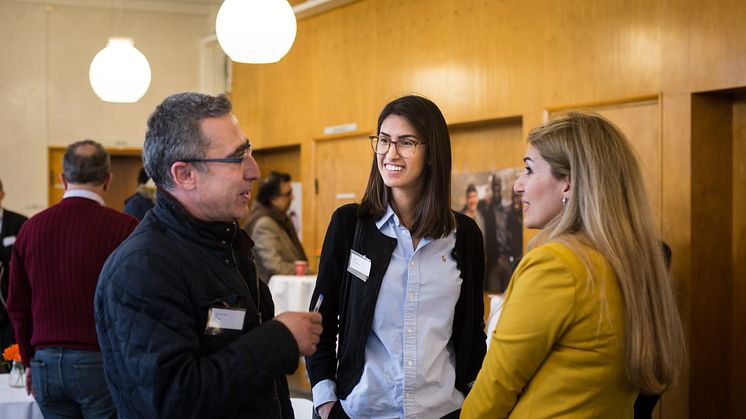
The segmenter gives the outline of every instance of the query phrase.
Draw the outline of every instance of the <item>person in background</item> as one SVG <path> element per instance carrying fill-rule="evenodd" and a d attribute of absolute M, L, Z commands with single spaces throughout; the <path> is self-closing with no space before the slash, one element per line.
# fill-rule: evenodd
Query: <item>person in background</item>
<path fill-rule="evenodd" d="M 94 302 L 97 331 L 101 345 L 107 381 L 119 414 L 125 418 L 293 418 L 286 376 L 296 370 L 300 356 L 314 353 L 321 331 L 320 313 L 285 312 L 275 318 L 270 290 L 257 277 L 250 255 L 250 240 L 236 221 L 246 216 L 253 182 L 259 178 L 259 169 L 251 154 L 251 145 L 242 132 L 226 95 L 214 96 L 197 93 L 179 93 L 166 98 L 149 117 L 143 151 L 144 166 L 158 187 L 157 203 L 133 234 L 110 256 L 101 273 Z"/>
<path fill-rule="evenodd" d="M 32 392 L 45 418 L 115 418 L 116 412 L 106 385 L 93 315 L 93 298 L 99 274 L 104 263 L 113 250 L 128 237 L 137 225 L 135 218 L 106 207 L 103 197 L 112 181 L 109 153 L 98 143 L 89 139 L 68 145 L 63 158 L 63 172 L 60 177 L 65 189 L 62 201 L 29 219 L 18 234 L 12 256 L 8 310 L 15 332 L 23 364 L 26 368 L 27 392 Z"/>
<path fill-rule="evenodd" d="M 485 351 L 482 284 L 484 273 L 484 252 L 481 232 L 472 219 L 450 209 L 451 147 L 447 125 L 438 107 L 430 100 L 417 96 L 405 96 L 386 104 L 379 117 L 377 135 L 370 138 L 374 154 L 367 188 L 361 203 L 341 206 L 333 215 L 324 240 L 316 286 L 312 298 L 312 308 L 324 296 L 321 308 L 324 329 L 316 354 L 307 358 L 307 367 L 312 386 L 314 405 L 321 418 L 457 417 L 465 396 L 480 367 Z"/>
<path fill-rule="evenodd" d="M 478 209 L 479 200 L 476 187 L 473 183 L 467 184 L 466 193 L 466 203 L 461 212 L 473 219 L 477 224 L 484 236 L 485 221 L 482 213 Z"/>
<path fill-rule="evenodd" d="M 634 399 L 639 392 L 660 394 L 675 382 L 683 355 L 683 333 L 674 295 L 660 247 L 660 239 L 646 194 L 640 165 L 627 138 L 610 122 L 593 113 L 571 112 L 531 130 L 528 137 L 529 146 L 524 158 L 525 171 L 515 183 L 514 190 L 522 195 L 525 227 L 541 230 L 516 268 L 507 291 L 505 304 L 482 368 L 463 407 L 462 418 L 516 418 L 569 416 L 603 418 L 632 418 Z"/>
<path fill-rule="evenodd" d="M 267 284 L 272 275 L 289 275 L 295 273 L 295 266 L 294 262 L 298 260 L 307 261 L 305 253 L 294 226 L 287 213 L 293 199 L 293 192 L 290 182 L 290 174 L 272 171 L 259 187 L 258 197 L 253 205 L 244 229 L 254 241 L 253 253 L 257 268 L 257 275 Z"/>
<path fill-rule="evenodd" d="M 510 277 L 510 267 L 507 234 L 507 214 L 502 204 L 502 179 L 499 172 L 494 172 L 490 177 L 490 185 L 491 193 L 487 199 L 479 203 L 479 208 L 484 220 L 484 227 L 486 263 L 486 275 L 484 283 L 484 291 L 492 292 L 506 288 Z"/>
<path fill-rule="evenodd" d="M 510 273 L 512 273 L 523 253 L 523 233 L 522 210 L 521 195 L 511 190 L 511 205 L 506 209 L 507 219 L 508 257 L 510 265 Z M 504 283 L 504 289 L 508 287 L 508 283 Z"/>
<path fill-rule="evenodd" d="M 3 208 L 2 204 L 5 194 L 2 182 L 0 179 L 0 296 L 2 299 L 0 309 L 0 350 L 6 348 L 15 342 L 15 338 L 12 324 L 7 314 L 7 305 L 10 264 L 13 244 L 15 243 L 16 237 L 27 217 L 9 210 Z M 4 369 L 4 365 L 0 364 L 0 372 Z"/>
<path fill-rule="evenodd" d="M 138 174 L 136 192 L 130 196 L 125 200 L 124 213 L 131 215 L 139 220 L 143 220 L 147 211 L 154 207 L 156 193 L 154 185 L 149 182 L 150 178 L 144 168 L 141 168 Z"/>

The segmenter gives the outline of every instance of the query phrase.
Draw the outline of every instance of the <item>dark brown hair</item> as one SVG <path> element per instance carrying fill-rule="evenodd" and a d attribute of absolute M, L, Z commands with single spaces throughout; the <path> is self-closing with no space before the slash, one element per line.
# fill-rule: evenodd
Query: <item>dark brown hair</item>
<path fill-rule="evenodd" d="M 417 149 L 417 153 L 426 152 L 426 167 L 422 174 L 424 181 L 423 193 L 414 208 L 413 215 L 414 224 L 409 228 L 413 237 L 429 237 L 435 239 L 444 237 L 455 229 L 455 218 L 450 208 L 451 188 L 451 148 L 448 128 L 440 109 L 431 101 L 421 96 L 409 95 L 397 99 L 387 104 L 383 109 L 378 119 L 377 132 L 379 132 L 383 121 L 390 115 L 397 115 L 406 119 L 419 134 L 419 139 L 428 145 Z M 374 154 L 366 190 L 359 208 L 359 216 L 378 219 L 384 215 L 391 200 L 391 189 L 385 185 L 378 169 L 376 155 Z"/>
<path fill-rule="evenodd" d="M 272 199 L 280 195 L 281 191 L 281 184 L 286 183 L 291 181 L 291 177 L 288 173 L 272 171 L 259 187 L 257 198 L 258 202 L 267 207 L 271 207 L 271 203 Z"/>

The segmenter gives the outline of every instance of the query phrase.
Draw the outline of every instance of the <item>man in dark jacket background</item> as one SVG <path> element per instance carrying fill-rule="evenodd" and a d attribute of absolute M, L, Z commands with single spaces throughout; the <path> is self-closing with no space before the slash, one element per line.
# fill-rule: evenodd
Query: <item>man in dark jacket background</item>
<path fill-rule="evenodd" d="M 257 277 L 255 267 L 249 256 L 252 243 L 236 222 L 248 213 L 247 205 L 252 185 L 260 172 L 251 154 L 251 147 L 231 113 L 231 104 L 225 96 L 214 97 L 196 93 L 182 93 L 166 98 L 149 117 L 143 153 L 145 167 L 158 188 L 157 204 L 137 229 L 108 260 L 101 274 L 95 298 L 95 318 L 108 383 L 120 418 L 286 418 L 293 416 L 285 375 L 295 371 L 300 356 L 315 353 L 321 330 L 321 314 L 286 312 L 273 319 L 274 308 L 269 290 Z"/>
<path fill-rule="evenodd" d="M 10 345 L 15 343 L 15 339 L 12 325 L 7 314 L 7 305 L 9 276 L 12 248 L 15 241 L 16 237 L 27 217 L 3 208 L 2 204 L 5 194 L 2 181 L 0 179 L 0 291 L 2 294 L 2 306 L 0 306 L 0 350 L 6 348 Z M 0 371 L 5 372 L 5 366 L 0 366 Z"/>

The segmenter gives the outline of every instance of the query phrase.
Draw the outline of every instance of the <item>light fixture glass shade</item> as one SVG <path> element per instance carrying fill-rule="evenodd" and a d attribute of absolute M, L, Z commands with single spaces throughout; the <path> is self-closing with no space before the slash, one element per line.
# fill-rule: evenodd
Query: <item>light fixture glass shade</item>
<path fill-rule="evenodd" d="M 89 79 L 93 90 L 100 99 L 107 102 L 126 103 L 135 103 L 147 92 L 151 79 L 151 69 L 145 56 L 134 47 L 133 39 L 124 37 L 110 37 L 107 46 L 96 54 L 91 63 L 89 70 Z"/>
<path fill-rule="evenodd" d="M 286 0 L 225 0 L 219 9 L 216 20 L 216 33 L 219 44 L 225 53 L 235 62 L 260 64 L 278 62 L 290 49 L 295 39 L 297 28 L 297 21 L 292 8 Z"/>

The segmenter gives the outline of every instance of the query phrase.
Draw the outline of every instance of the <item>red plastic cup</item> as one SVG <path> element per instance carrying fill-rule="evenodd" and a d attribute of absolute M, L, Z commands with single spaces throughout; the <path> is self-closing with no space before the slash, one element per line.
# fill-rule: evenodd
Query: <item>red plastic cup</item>
<path fill-rule="evenodd" d="M 307 270 L 308 264 L 306 261 L 302 260 L 297 260 L 293 263 L 295 263 L 295 273 L 298 277 L 299 276 L 305 275 Z"/>

